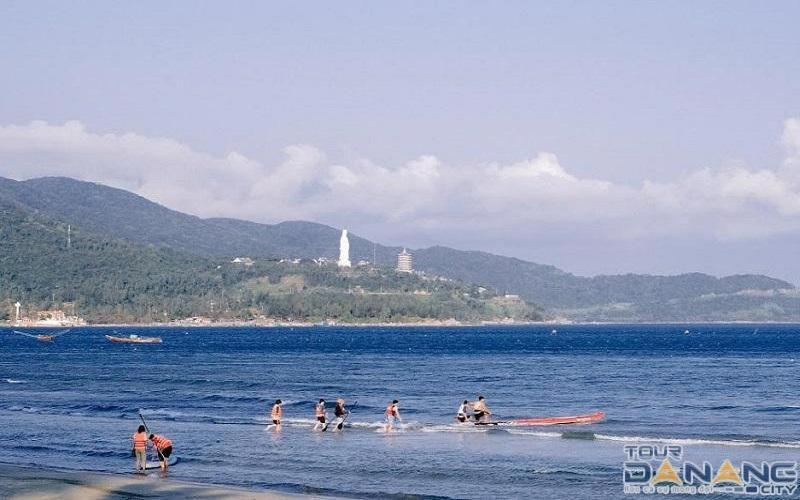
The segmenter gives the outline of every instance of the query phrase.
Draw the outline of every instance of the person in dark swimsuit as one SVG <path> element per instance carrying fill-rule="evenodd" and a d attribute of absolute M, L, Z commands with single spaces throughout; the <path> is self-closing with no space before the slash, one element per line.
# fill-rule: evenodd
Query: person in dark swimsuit
<path fill-rule="evenodd" d="M 321 398 L 315 406 L 315 417 L 317 421 L 314 426 L 313 431 L 325 427 L 327 414 L 325 404 L 325 400 Z"/>
<path fill-rule="evenodd" d="M 334 430 L 341 430 L 338 425 L 342 424 L 347 413 L 347 410 L 345 404 L 345 400 L 342 398 L 338 398 L 335 406 L 334 411 L 335 418 L 333 422 Z"/>
<path fill-rule="evenodd" d="M 488 422 L 491 412 L 486 403 L 483 395 L 479 395 L 477 401 L 472 404 L 473 412 L 473 417 L 476 424 L 484 424 Z"/>
<path fill-rule="evenodd" d="M 280 426 L 282 418 L 283 412 L 282 406 L 282 402 L 279 398 L 274 404 L 271 411 L 271 415 L 272 423 L 276 426 Z"/>

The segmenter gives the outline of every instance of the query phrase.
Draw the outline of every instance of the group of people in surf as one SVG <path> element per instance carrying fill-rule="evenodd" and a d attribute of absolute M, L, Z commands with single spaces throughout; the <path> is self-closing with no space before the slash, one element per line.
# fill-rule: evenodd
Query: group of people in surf
<path fill-rule="evenodd" d="M 320 398 L 314 409 L 315 423 L 313 430 L 326 431 L 332 423 L 334 430 L 341 430 L 349 412 L 343 398 L 337 398 L 334 410 L 334 418 L 333 422 L 328 422 L 328 417 L 325 398 Z M 465 399 L 458 408 L 455 418 L 460 423 L 472 423 L 478 425 L 487 424 L 490 420 L 492 414 L 483 395 L 479 395 L 476 401 L 471 402 Z M 391 432 L 396 424 L 403 423 L 399 407 L 399 400 L 395 399 L 387 404 L 384 413 L 384 428 L 385 432 Z M 274 402 L 270 414 L 271 420 L 276 429 L 280 428 L 283 416 L 283 401 L 279 399 Z"/>
<path fill-rule="evenodd" d="M 345 421 L 350 412 L 343 398 L 337 398 L 334 408 L 334 421 L 328 421 L 328 416 L 325 399 L 321 397 L 316 404 L 314 409 L 315 423 L 313 430 L 317 430 L 326 431 L 332 424 L 334 432 L 342 430 Z M 272 424 L 276 429 L 280 429 L 283 417 L 283 401 L 279 399 L 274 402 L 270 413 L 270 417 Z M 398 401 L 394 400 L 387 408 L 387 425 L 395 419 L 399 417 L 399 411 L 397 408 Z M 395 408 L 390 412 L 389 407 Z"/>
<path fill-rule="evenodd" d="M 167 473 L 169 458 L 173 452 L 172 441 L 164 436 L 151 433 L 148 437 L 145 425 L 139 425 L 137 432 L 132 435 L 132 455 L 136 460 L 136 464 L 135 469 L 137 473 L 145 473 L 147 468 L 147 449 L 149 441 L 158 458 L 161 470 Z"/>
<path fill-rule="evenodd" d="M 147 450 L 149 442 L 157 455 L 162 472 L 167 472 L 169 459 L 173 451 L 172 441 L 164 436 L 152 433 L 148 434 L 145 425 L 140 425 L 132 437 L 132 455 L 136 460 L 136 473 L 145 473 L 147 468 Z M 337 398 L 333 411 L 334 419 L 329 422 L 325 398 L 320 398 L 314 408 L 315 423 L 313 431 L 326 431 L 331 425 L 334 431 L 341 431 L 345 421 L 350 412 L 343 398 Z M 456 412 L 455 420 L 461 423 L 471 423 L 477 425 L 484 425 L 489 423 L 492 412 L 489 408 L 484 397 L 480 394 L 475 402 L 464 400 Z M 402 423 L 403 419 L 400 413 L 399 400 L 395 399 L 387 403 L 384 413 L 384 428 L 385 432 L 391 432 L 395 425 Z M 276 430 L 280 429 L 283 417 L 283 400 L 277 399 L 272 406 L 270 417 L 272 424 Z"/>
<path fill-rule="evenodd" d="M 470 422 L 478 425 L 490 423 L 492 413 L 487 404 L 484 396 L 479 395 L 476 401 L 472 402 L 464 400 L 457 410 L 456 419 L 458 422 L 465 423 Z"/>

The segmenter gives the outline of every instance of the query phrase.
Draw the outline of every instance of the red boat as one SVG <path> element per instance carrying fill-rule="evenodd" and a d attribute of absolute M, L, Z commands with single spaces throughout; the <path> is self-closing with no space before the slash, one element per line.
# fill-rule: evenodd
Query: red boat
<path fill-rule="evenodd" d="M 105 338 L 111 342 L 116 343 L 128 343 L 151 344 L 162 343 L 162 339 L 159 337 L 141 337 L 137 335 L 130 335 L 127 337 L 114 336 L 110 335 L 105 335 Z"/>
<path fill-rule="evenodd" d="M 605 412 L 598 411 L 594 413 L 570 416 L 540 417 L 525 418 L 502 421 L 479 423 L 474 423 L 474 425 L 487 425 L 510 426 L 541 426 L 564 425 L 568 425 L 589 424 L 601 421 L 605 418 Z"/>

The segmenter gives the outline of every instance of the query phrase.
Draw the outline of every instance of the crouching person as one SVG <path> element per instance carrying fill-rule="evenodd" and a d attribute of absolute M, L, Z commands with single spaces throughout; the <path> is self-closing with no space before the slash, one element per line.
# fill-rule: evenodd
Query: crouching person
<path fill-rule="evenodd" d="M 166 472 L 168 468 L 169 457 L 171 456 L 173 450 L 172 441 L 164 436 L 154 434 L 150 434 L 149 438 L 152 442 L 156 450 L 162 471 Z"/>

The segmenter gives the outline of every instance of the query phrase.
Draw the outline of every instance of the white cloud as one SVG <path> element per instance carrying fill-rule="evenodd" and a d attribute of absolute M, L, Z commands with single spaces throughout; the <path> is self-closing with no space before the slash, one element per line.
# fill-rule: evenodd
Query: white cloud
<path fill-rule="evenodd" d="M 800 183 L 800 119 L 796 118 L 792 118 L 784 121 L 784 128 L 782 136 L 782 143 L 786 152 L 786 157 L 781 170 L 781 174 L 786 178 L 794 182 L 795 186 Z"/>
<path fill-rule="evenodd" d="M 234 151 L 221 157 L 203 153 L 172 139 L 142 136 L 134 133 L 106 134 L 93 132 L 77 121 L 55 126 L 44 122 L 0 127 L 0 175 L 20 179 L 49 175 L 69 176 L 131 190 L 169 207 L 202 216 L 227 216 L 269 222 L 291 219 L 321 220 L 356 229 L 361 225 L 391 223 L 397 234 L 409 234 L 417 229 L 464 235 L 473 232 L 497 238 L 515 238 L 521 229 L 536 235 L 557 228 L 611 238 L 671 235 L 713 234 L 722 239 L 755 238 L 772 234 L 800 231 L 800 119 L 786 120 L 781 141 L 786 151 L 785 161 L 774 169 L 704 168 L 669 182 L 642 181 L 641 185 L 627 185 L 572 175 L 552 153 L 540 153 L 531 159 L 509 164 L 450 165 L 433 156 L 423 155 L 402 165 L 388 166 L 361 159 L 345 165 L 330 161 L 323 152 L 310 145 L 287 146 L 283 163 L 269 166 Z"/>

